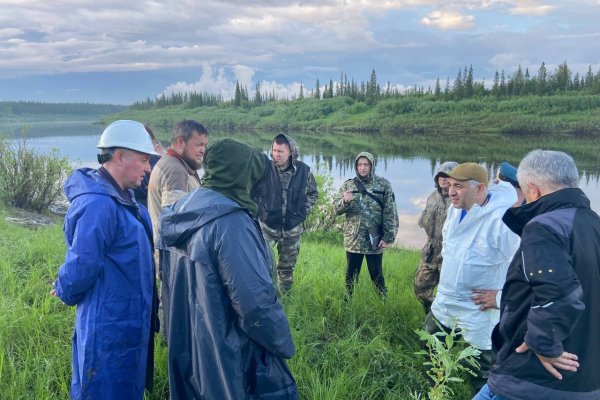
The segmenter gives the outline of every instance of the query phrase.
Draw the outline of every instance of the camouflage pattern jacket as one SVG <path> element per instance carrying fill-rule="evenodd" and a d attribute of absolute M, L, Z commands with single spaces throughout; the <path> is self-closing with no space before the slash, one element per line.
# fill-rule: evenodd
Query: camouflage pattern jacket
<path fill-rule="evenodd" d="M 430 264 L 441 266 L 442 260 L 441 254 L 442 246 L 442 229 L 446 218 L 447 212 L 450 202 L 449 196 L 442 196 L 436 189 L 428 198 L 423 212 L 418 221 L 418 225 L 425 230 L 428 239 L 422 250 L 421 254 L 423 262 Z"/>
<path fill-rule="evenodd" d="M 287 197 L 288 191 L 288 187 L 292 178 L 298 169 L 298 165 L 303 162 L 298 160 L 299 156 L 299 147 L 296 141 L 288 135 L 285 135 L 290 145 L 291 155 L 292 161 L 290 166 L 283 170 L 276 166 L 275 167 L 279 175 L 282 191 L 282 198 L 281 211 L 283 219 L 285 219 L 288 199 Z M 261 230 L 271 237 L 278 237 L 283 238 L 298 237 L 304 232 L 304 224 L 302 223 L 289 230 L 277 229 L 270 228 L 260 219 Z M 318 194 L 316 181 L 312 173 L 309 171 L 307 180 L 304 186 L 306 191 L 306 200 L 305 204 L 306 210 L 306 216 L 310 213 L 316 203 Z"/>
<path fill-rule="evenodd" d="M 382 227 L 382 240 L 389 244 L 394 243 L 399 225 L 394 193 L 388 180 L 375 175 L 374 158 L 369 152 L 362 152 L 355 158 L 355 169 L 357 178 L 361 180 L 366 190 L 378 197 L 383 204 L 383 210 L 377 202 L 367 194 L 361 194 L 352 178 L 343 183 L 338 194 L 334 198 L 334 208 L 337 215 L 346 214 L 343 230 L 345 250 L 352 253 L 369 254 L 377 254 L 382 253 L 383 249 L 373 250 L 369 237 L 369 228 L 373 226 L 378 225 Z M 369 159 L 371 163 L 371 174 L 365 179 L 361 179 L 356 170 L 356 163 L 361 156 Z M 348 205 L 343 202 L 343 193 L 348 190 L 354 191 L 352 199 Z"/>

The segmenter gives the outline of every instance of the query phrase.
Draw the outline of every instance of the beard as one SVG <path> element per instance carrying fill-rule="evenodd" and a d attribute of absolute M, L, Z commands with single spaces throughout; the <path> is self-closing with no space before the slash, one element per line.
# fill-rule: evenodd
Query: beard
<path fill-rule="evenodd" d="M 201 169 L 202 160 L 199 162 L 186 156 L 184 153 L 181 157 L 192 169 L 197 170 Z"/>

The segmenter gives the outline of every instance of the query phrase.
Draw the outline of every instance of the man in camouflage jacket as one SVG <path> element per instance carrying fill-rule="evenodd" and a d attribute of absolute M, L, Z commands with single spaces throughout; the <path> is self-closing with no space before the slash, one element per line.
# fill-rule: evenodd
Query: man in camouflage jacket
<path fill-rule="evenodd" d="M 337 215 L 346 214 L 344 225 L 344 244 L 347 259 L 346 288 L 348 295 L 352 294 L 354 285 L 359 275 L 363 258 L 366 257 L 371 279 L 382 296 L 387 292 L 382 271 L 382 258 L 384 249 L 395 240 L 399 224 L 394 194 L 390 184 L 387 180 L 375 175 L 374 160 L 373 155 L 367 152 L 362 152 L 355 159 L 356 178 L 345 181 L 341 188 L 339 193 L 334 199 L 334 208 Z"/>
<path fill-rule="evenodd" d="M 442 228 L 446 218 L 448 208 L 450 204 L 448 193 L 448 182 L 446 177 L 440 177 L 440 173 L 445 173 L 449 172 L 458 165 L 457 162 L 449 161 L 440 165 L 435 172 L 434 179 L 436 190 L 431 193 L 427 200 L 425 208 L 418 222 L 419 226 L 424 229 L 427 235 L 428 239 L 421 252 L 421 261 L 417 269 L 414 281 L 414 291 L 417 298 L 422 304 L 426 314 L 428 314 L 434 299 L 434 290 L 439 281 L 442 259 L 441 253 L 442 247 Z"/>
<path fill-rule="evenodd" d="M 316 181 L 310 169 L 306 164 L 299 160 L 299 148 L 297 144 L 289 135 L 280 134 L 275 137 L 271 147 L 273 163 L 272 173 L 267 174 L 269 192 L 259 200 L 259 219 L 264 238 L 272 249 L 277 244 L 279 258 L 272 275 L 274 282 L 281 292 L 286 293 L 291 289 L 293 282 L 293 273 L 299 252 L 301 236 L 304 230 L 303 223 L 314 206 L 318 195 Z"/>

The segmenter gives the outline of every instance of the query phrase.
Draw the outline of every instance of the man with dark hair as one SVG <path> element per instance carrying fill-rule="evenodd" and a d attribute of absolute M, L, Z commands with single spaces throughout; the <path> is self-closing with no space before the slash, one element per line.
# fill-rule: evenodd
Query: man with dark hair
<path fill-rule="evenodd" d="M 164 156 L 160 159 L 152 170 L 148 187 L 148 207 L 152 221 L 153 229 L 156 238 L 158 222 L 162 208 L 175 202 L 176 200 L 200 186 L 200 179 L 197 172 L 201 167 L 203 154 L 208 143 L 208 132 L 203 125 L 193 120 L 182 120 L 176 126 L 172 134 L 171 143 Z"/>
<path fill-rule="evenodd" d="M 600 348 L 600 218 L 591 208 L 589 200 L 579 188 L 579 175 L 573 159 L 564 152 L 533 150 L 520 162 L 516 176 L 528 203 L 520 207 L 509 209 L 503 218 L 508 227 L 521 237 L 521 244 L 509 267 L 500 302 L 501 315 L 492 337 L 494 358 L 495 362 L 487 384 L 474 399 L 508 399 L 583 400 L 600 398 L 600 370 L 597 359 Z"/>
<path fill-rule="evenodd" d="M 102 166 L 97 169 L 85 168 L 77 169 L 65 183 L 65 191 L 70 204 L 64 223 L 67 252 L 51 294 L 57 296 L 67 305 L 76 306 L 76 320 L 72 340 L 72 380 L 70 394 L 72 399 L 122 399 L 143 400 L 145 388 L 152 388 L 154 337 L 157 327 L 156 311 L 157 299 L 152 253 L 153 241 L 148 211 L 136 201 L 131 190 L 139 186 L 146 172 L 150 170 L 149 160 L 151 155 L 155 155 L 154 146 L 143 125 L 135 121 L 121 120 L 112 123 L 102 133 L 98 146 L 102 150 L 97 159 Z"/>
<path fill-rule="evenodd" d="M 303 223 L 312 209 L 316 202 L 318 193 L 315 178 L 307 165 L 299 160 L 299 148 L 297 144 L 289 135 L 279 134 L 275 138 L 272 144 L 272 161 L 275 167 L 276 174 L 270 174 L 268 184 L 271 191 L 259 201 L 259 209 L 258 214 L 262 231 L 265 239 L 271 248 L 277 245 L 279 260 L 274 268 L 273 279 L 282 293 L 286 293 L 291 289 L 293 282 L 293 274 L 300 247 L 301 238 L 304 228 Z"/>
<path fill-rule="evenodd" d="M 197 170 L 201 168 L 202 159 L 208 142 L 208 132 L 203 125 L 193 120 L 182 120 L 176 126 L 173 132 L 170 146 L 152 170 L 148 187 L 148 209 L 151 218 L 154 237 L 158 239 L 158 225 L 161 211 L 166 206 L 172 204 L 180 198 L 196 189 L 200 186 L 200 180 Z M 163 308 L 162 281 L 161 283 L 161 306 L 159 312 L 159 316 L 161 320 L 161 333 L 164 337 L 167 325 L 163 313 Z M 155 257 L 161 280 L 163 281 L 161 272 L 162 270 L 157 253 Z"/>
<path fill-rule="evenodd" d="M 449 172 L 459 164 L 453 161 L 447 161 L 436 168 L 434 175 L 434 183 L 436 188 L 427 199 L 426 206 L 418 221 L 418 225 L 425 230 L 428 239 L 421 252 L 421 261 L 416 272 L 413 286 L 416 297 L 423 306 L 426 316 L 429 312 L 434 298 L 434 291 L 439 281 L 440 272 L 442 264 L 442 258 L 441 254 L 442 246 L 442 229 L 450 202 L 448 191 L 448 178 L 439 174 Z"/>
<path fill-rule="evenodd" d="M 169 325 L 167 331 L 170 400 L 206 399 L 298 399 L 296 384 L 284 359 L 292 356 L 295 351 L 289 324 L 270 277 L 271 253 L 262 236 L 256 216 L 258 209 L 254 195 L 268 192 L 264 187 L 273 168 L 266 155 L 256 149 L 230 138 L 224 138 L 216 141 L 207 148 L 203 164 L 204 172 L 202 187 L 165 209 L 161 218 L 159 247 L 168 286 L 165 292 L 168 300 L 165 304 Z"/>

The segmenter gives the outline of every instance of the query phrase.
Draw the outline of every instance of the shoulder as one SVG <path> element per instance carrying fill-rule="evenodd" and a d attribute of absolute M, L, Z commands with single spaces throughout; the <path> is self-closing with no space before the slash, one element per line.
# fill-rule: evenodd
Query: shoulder
<path fill-rule="evenodd" d="M 373 178 L 373 185 L 384 190 L 390 190 L 391 192 L 392 188 L 390 182 L 386 179 L 382 177 L 375 175 Z"/>

